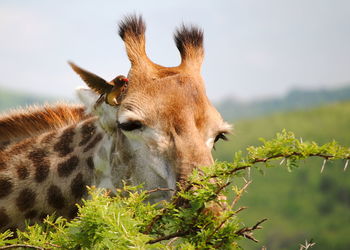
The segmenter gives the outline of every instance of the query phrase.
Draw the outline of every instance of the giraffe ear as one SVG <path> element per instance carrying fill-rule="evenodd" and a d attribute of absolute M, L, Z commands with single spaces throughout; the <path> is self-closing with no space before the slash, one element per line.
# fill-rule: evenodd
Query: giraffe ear
<path fill-rule="evenodd" d="M 99 96 L 96 92 L 90 89 L 85 88 L 81 87 L 76 89 L 76 94 L 79 100 L 88 108 L 93 107 L 96 103 L 97 99 L 98 101 Z"/>
<path fill-rule="evenodd" d="M 71 67 L 81 78 L 87 85 L 97 93 L 102 94 L 110 92 L 110 91 L 113 87 L 113 85 L 111 85 L 106 81 L 100 77 L 90 72 L 79 67 L 73 63 L 69 61 L 68 63 Z"/>

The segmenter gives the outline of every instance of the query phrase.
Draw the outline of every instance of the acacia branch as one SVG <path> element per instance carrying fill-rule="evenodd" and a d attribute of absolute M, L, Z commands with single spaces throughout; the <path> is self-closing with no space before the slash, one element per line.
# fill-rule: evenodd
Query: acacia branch
<path fill-rule="evenodd" d="M 160 191 L 176 191 L 174 189 L 166 188 L 158 188 L 160 187 L 150 190 L 146 191 L 146 194 L 149 194 Z"/>
<path fill-rule="evenodd" d="M 238 201 L 241 197 L 243 193 L 252 182 L 253 181 L 248 181 L 239 191 L 239 192 L 236 196 L 231 205 L 232 208 Z"/>
<path fill-rule="evenodd" d="M 216 232 L 223 226 L 225 222 L 235 215 L 237 213 L 243 210 L 245 208 L 241 208 L 240 210 L 230 215 L 223 219 L 219 225 L 215 228 L 211 234 L 207 237 L 206 242 L 207 244 L 209 241 Z"/>
<path fill-rule="evenodd" d="M 45 248 L 32 245 L 24 244 L 12 244 L 14 245 L 1 246 L 0 249 L 5 249 L 20 248 L 27 248 L 34 249 L 45 250 Z"/>
<path fill-rule="evenodd" d="M 148 241 L 147 244 L 153 244 L 164 240 L 168 240 L 176 237 L 181 237 L 186 235 L 190 232 L 188 231 L 179 231 L 181 232 L 177 232 L 169 235 L 163 236 L 153 240 Z"/>
<path fill-rule="evenodd" d="M 335 158 L 338 156 L 328 154 L 320 153 L 316 153 L 305 155 L 299 152 L 292 152 L 288 154 L 279 153 L 263 158 L 254 158 L 250 159 L 246 162 L 238 162 L 238 164 L 242 164 L 243 166 L 236 167 L 232 169 L 226 170 L 216 174 L 211 175 L 206 177 L 202 175 L 201 181 L 203 181 L 218 178 L 224 176 L 229 176 L 246 169 L 251 168 L 254 164 L 259 163 L 263 163 L 280 158 L 285 158 L 298 157 L 301 159 L 309 157 L 320 157 L 326 160 Z M 252 240 L 257 241 L 251 234 L 252 230 L 260 229 L 259 225 L 267 219 L 263 219 L 265 220 L 260 221 L 254 226 L 250 228 L 245 227 L 237 231 L 236 233 Z M 147 226 L 145 232 L 147 234 L 149 234 L 156 222 L 166 215 L 170 208 L 164 208 L 161 213 L 155 216 L 152 220 Z M 174 199 L 171 202 L 171 204 L 178 208 L 186 206 L 189 202 L 188 200 L 179 195 L 175 195 Z M 251 182 L 249 181 L 240 189 L 240 193 L 236 196 L 232 203 L 231 207 L 233 207 L 238 201 Z M 182 188 L 182 192 L 186 192 L 190 191 L 193 187 L 200 184 L 194 182 L 186 181 Z M 217 191 L 214 193 L 217 195 L 226 187 L 231 183 L 227 183 L 218 187 Z M 344 159 L 350 159 L 350 156 L 347 155 Z"/>
<path fill-rule="evenodd" d="M 289 154 L 278 154 L 274 155 L 264 158 L 254 158 L 250 160 L 247 164 L 243 166 L 237 167 L 226 172 L 218 173 L 205 178 L 217 178 L 224 175 L 231 175 L 239 171 L 244 170 L 251 167 L 255 164 L 258 163 L 265 163 L 271 160 L 272 160 L 283 157 L 284 158 L 289 158 L 295 156 L 299 156 L 304 158 L 309 157 L 320 157 L 328 160 L 336 157 L 334 155 L 318 154 L 314 154 L 304 155 L 298 152 L 293 152 Z M 342 158 L 345 159 L 350 160 L 350 156 Z"/>

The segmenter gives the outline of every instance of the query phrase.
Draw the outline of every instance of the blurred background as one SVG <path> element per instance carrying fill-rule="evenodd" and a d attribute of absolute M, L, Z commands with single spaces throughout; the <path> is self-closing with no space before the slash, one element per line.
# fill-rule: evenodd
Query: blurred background
<path fill-rule="evenodd" d="M 114 1 L 110 0 L 100 1 L 80 0 L 68 1 L 0 0 L 0 111 L 5 112 L 10 109 L 35 103 L 52 102 L 58 100 L 74 101 L 74 89 L 85 84 L 73 73 L 66 62 L 70 60 L 87 69 L 109 80 L 120 74 L 126 75 L 130 66 L 121 40 L 117 34 L 117 25 L 124 15 L 132 13 L 142 14 L 147 23 L 147 52 L 152 60 L 165 66 L 179 65 L 180 57 L 173 41 L 173 31 L 183 23 L 196 24 L 204 29 L 206 56 L 202 71 L 209 97 L 226 119 L 235 124 L 235 130 L 228 143 L 220 143 L 214 153 L 217 159 L 230 161 L 235 151 L 259 144 L 258 137 L 270 138 L 284 128 L 292 131 L 304 140 L 314 140 L 320 143 L 336 140 L 346 146 L 350 146 L 350 18 L 350 2 L 338 0 L 281 0 L 213 1 L 209 0 L 193 1 Z M 262 218 L 270 218 L 258 235 L 259 243 L 243 243 L 247 249 L 260 249 L 265 246 L 269 249 L 297 249 L 303 241 L 313 239 L 316 243 L 315 249 L 350 249 L 350 171 L 343 172 L 344 162 L 327 165 L 325 171 L 320 175 L 322 160 L 305 161 L 302 167 L 290 173 L 283 166 L 266 171 L 263 175 L 257 172 L 252 173 L 253 182 L 240 204 L 248 206 L 243 218 L 251 224 Z"/>

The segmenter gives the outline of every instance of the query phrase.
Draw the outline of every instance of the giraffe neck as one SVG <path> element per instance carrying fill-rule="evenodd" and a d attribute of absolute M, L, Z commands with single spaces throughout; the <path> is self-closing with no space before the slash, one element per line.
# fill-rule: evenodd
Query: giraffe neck
<path fill-rule="evenodd" d="M 93 156 L 93 160 L 95 168 L 94 167 L 94 172 L 92 185 L 93 185 L 99 188 L 106 188 L 114 192 L 115 188 L 115 184 L 112 179 L 112 170 L 111 166 L 112 160 L 112 156 L 115 149 L 115 139 L 112 135 L 105 134 L 103 138 L 99 144 L 96 148 L 95 153 Z"/>
<path fill-rule="evenodd" d="M 22 228 L 26 219 L 32 222 L 40 221 L 44 215 L 54 213 L 69 218 L 74 217 L 77 210 L 76 203 L 81 203 L 82 198 L 86 196 L 86 187 L 95 184 L 100 185 L 104 183 L 94 174 L 101 169 L 106 169 L 101 163 L 109 163 L 102 156 L 107 147 L 100 147 L 104 142 L 107 146 L 108 137 L 100 127 L 97 118 L 93 117 L 72 125 L 23 140 L 19 143 L 11 144 L 0 152 L 0 232 L 10 228 Z M 97 156 L 103 160 L 99 162 Z M 94 169 L 97 163 L 97 170 Z"/>

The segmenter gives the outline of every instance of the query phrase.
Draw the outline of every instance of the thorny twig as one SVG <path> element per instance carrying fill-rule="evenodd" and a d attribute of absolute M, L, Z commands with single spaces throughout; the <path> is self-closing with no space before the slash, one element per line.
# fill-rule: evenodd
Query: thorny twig
<path fill-rule="evenodd" d="M 239 235 L 247 238 L 255 242 L 259 242 L 258 240 L 253 237 L 253 231 L 262 228 L 260 225 L 261 224 L 267 220 L 266 218 L 258 222 L 252 227 L 244 227 L 235 232 L 236 235 Z"/>
<path fill-rule="evenodd" d="M 224 219 L 221 222 L 208 237 L 206 240 L 206 243 L 208 243 L 212 236 L 223 226 L 225 222 L 235 215 L 239 212 L 245 209 L 247 207 L 242 207 L 240 208 L 232 214 L 228 216 Z"/>
<path fill-rule="evenodd" d="M 179 237 L 174 237 L 174 238 L 170 240 L 167 244 L 167 246 L 171 246 Z"/>
<path fill-rule="evenodd" d="M 321 168 L 320 173 L 323 173 L 323 171 L 325 167 L 327 160 L 328 159 L 324 159 L 323 164 Z"/>
<path fill-rule="evenodd" d="M 242 170 L 252 167 L 253 164 L 260 163 L 265 163 L 270 160 L 272 160 L 283 157 L 283 158 L 287 158 L 285 159 L 295 156 L 303 156 L 301 153 L 297 152 L 294 152 L 289 154 L 283 155 L 285 154 L 279 154 L 264 158 L 257 158 L 253 159 L 249 162 L 247 163 L 250 165 L 246 165 L 235 168 L 229 171 L 218 174 L 213 175 L 206 178 L 216 178 L 223 175 L 230 175 Z M 320 157 L 326 159 L 324 160 L 328 160 L 334 158 L 334 156 L 333 155 L 319 154 L 308 154 L 310 155 L 306 155 L 303 157 Z M 343 159 L 345 159 L 350 160 L 350 156 L 347 157 Z"/>
<path fill-rule="evenodd" d="M 203 179 L 208 179 L 217 178 L 225 175 L 227 176 L 246 169 L 251 168 L 253 164 L 260 163 L 264 163 L 268 161 L 283 157 L 285 159 L 295 156 L 304 156 L 298 152 L 293 152 L 289 154 L 278 154 L 274 155 L 264 158 L 257 158 L 250 160 L 247 164 L 243 166 L 237 167 L 229 171 L 224 172 L 205 177 L 204 175 Z M 260 221 L 250 228 L 245 227 L 237 231 L 236 234 L 243 236 L 256 242 L 258 242 L 252 235 L 251 233 L 253 230 L 260 229 L 260 224 L 268 219 L 265 219 Z M 163 208 L 160 214 L 156 215 L 148 225 L 144 233 L 148 234 L 151 232 L 152 228 L 156 222 L 160 219 L 168 212 L 168 208 Z M 183 197 L 179 196 L 175 196 L 171 203 L 178 207 L 188 203 Z M 240 192 L 233 201 L 231 207 L 237 203 L 241 196 L 243 192 L 249 185 L 252 181 L 248 181 L 243 187 Z M 324 158 L 326 161 L 335 157 L 331 155 L 321 154 L 311 154 L 304 157 L 319 157 Z M 187 182 L 183 191 L 186 192 L 190 190 L 197 184 L 192 182 Z M 170 237 L 169 239 L 176 237 L 181 237 L 183 232 L 178 232 L 171 235 L 165 236 L 161 238 Z M 219 187 L 217 194 L 223 189 L 231 183 L 229 183 Z M 350 156 L 345 159 L 350 159 Z M 160 238 L 158 239 L 165 240 Z"/>
<path fill-rule="evenodd" d="M 344 167 L 344 170 L 345 172 L 349 163 L 349 158 L 348 161 L 347 159 Z"/>
<path fill-rule="evenodd" d="M 238 201 L 241 197 L 243 193 L 252 182 L 253 181 L 248 181 L 239 191 L 235 198 L 231 204 L 231 207 L 233 207 Z"/>
<path fill-rule="evenodd" d="M 61 248 L 61 246 L 48 242 L 46 244 L 57 248 Z"/>
<path fill-rule="evenodd" d="M 25 248 L 34 249 L 45 250 L 45 248 L 32 245 L 24 244 L 12 244 L 14 245 L 1 246 L 0 249 L 5 249 L 20 248 Z"/>
<path fill-rule="evenodd" d="M 150 190 L 146 191 L 146 194 L 149 194 L 160 191 L 176 191 L 174 189 L 166 188 L 158 188 L 160 187 Z"/>
<path fill-rule="evenodd" d="M 305 245 L 300 244 L 300 246 L 299 250 L 307 250 L 313 247 L 316 243 L 315 244 L 311 238 L 310 242 L 309 243 L 306 239 L 305 241 Z"/>
<path fill-rule="evenodd" d="M 163 236 L 153 240 L 148 241 L 147 244 L 153 244 L 164 240 L 168 240 L 176 237 L 181 237 L 186 235 L 190 232 L 188 231 L 179 231 L 181 232 L 177 232 L 169 235 Z"/>

